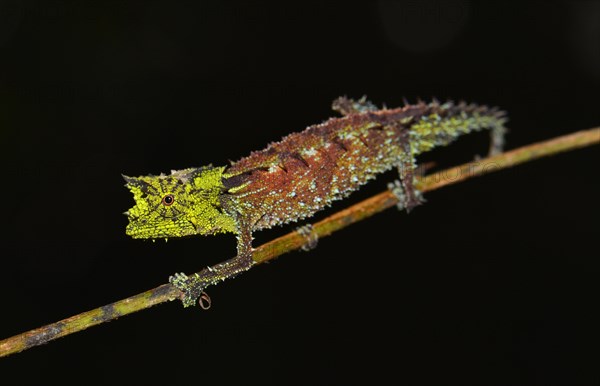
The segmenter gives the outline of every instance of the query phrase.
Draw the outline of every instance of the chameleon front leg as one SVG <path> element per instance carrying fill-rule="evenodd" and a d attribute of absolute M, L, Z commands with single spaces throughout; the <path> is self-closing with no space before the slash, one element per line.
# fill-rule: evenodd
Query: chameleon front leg
<path fill-rule="evenodd" d="M 211 285 L 217 284 L 221 281 L 237 276 L 237 275 L 250 269 L 256 263 L 252 258 L 253 249 L 251 244 L 252 240 L 251 228 L 246 221 L 240 221 L 238 227 L 238 233 L 237 237 L 238 243 L 238 252 L 237 256 L 224 262 L 211 267 L 207 267 L 198 273 L 188 276 L 183 273 L 179 273 L 169 278 L 169 282 L 183 292 L 182 301 L 184 307 L 193 306 L 206 288 Z"/>

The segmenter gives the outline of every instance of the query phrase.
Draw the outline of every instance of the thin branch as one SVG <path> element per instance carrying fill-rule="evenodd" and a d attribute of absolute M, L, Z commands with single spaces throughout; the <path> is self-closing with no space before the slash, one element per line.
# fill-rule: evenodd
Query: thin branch
<path fill-rule="evenodd" d="M 155 305 L 180 298 L 182 293 L 170 284 L 165 284 L 145 292 L 71 317 L 0 341 L 0 357 L 7 356 L 53 340 Z M 546 156 L 600 143 L 600 127 L 598 127 L 530 145 L 497 155 L 445 170 L 425 177 L 418 182 L 417 187 L 424 192 L 433 190 L 471 178 L 510 167 Z M 397 197 L 390 191 L 385 191 L 313 224 L 310 235 L 320 238 L 325 237 L 349 225 L 362 220 L 397 204 Z M 295 231 L 266 243 L 255 249 L 253 258 L 258 264 L 266 262 L 286 253 L 303 247 L 307 241 L 307 236 Z"/>

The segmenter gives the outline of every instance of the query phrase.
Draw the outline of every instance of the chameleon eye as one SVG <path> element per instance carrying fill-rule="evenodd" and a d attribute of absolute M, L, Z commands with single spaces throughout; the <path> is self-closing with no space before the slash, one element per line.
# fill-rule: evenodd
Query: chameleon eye
<path fill-rule="evenodd" d="M 171 194 L 167 194 L 169 195 L 165 195 L 162 199 L 162 204 L 166 206 L 168 206 L 172 205 L 174 201 L 174 196 Z"/>

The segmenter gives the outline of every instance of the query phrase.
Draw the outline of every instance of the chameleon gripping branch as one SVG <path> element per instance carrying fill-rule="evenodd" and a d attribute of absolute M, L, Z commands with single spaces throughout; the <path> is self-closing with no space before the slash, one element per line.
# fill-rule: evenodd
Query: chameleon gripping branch
<path fill-rule="evenodd" d="M 134 238 L 151 239 L 223 233 L 235 233 L 238 241 L 237 257 L 191 277 L 181 274 L 172 275 L 170 282 L 185 293 L 183 300 L 184 306 L 193 305 L 206 287 L 250 269 L 254 265 L 252 242 L 254 232 L 307 218 L 328 206 L 334 201 L 342 199 L 379 174 L 393 168 L 398 168 L 400 180 L 393 190 L 399 198 L 399 206 L 409 211 L 421 202 L 420 192 L 415 187 L 416 156 L 437 147 L 448 145 L 462 135 L 481 130 L 491 130 L 490 154 L 498 154 L 502 149 L 507 114 L 499 109 L 475 104 L 433 101 L 429 103 L 421 102 L 391 109 L 379 109 L 364 97 L 357 101 L 341 96 L 333 102 L 332 108 L 343 115 L 291 134 L 261 151 L 256 151 L 229 166 L 190 168 L 156 176 L 124 177 L 137 205 L 126 212 L 129 222 L 126 233 Z"/>
<path fill-rule="evenodd" d="M 68 318 L 0 341 L 0 358 L 49 342 L 53 340 L 126 315 L 169 301 L 183 298 L 183 293 L 171 284 L 164 284 L 155 288 L 134 296 Z M 530 145 L 480 160 L 476 163 L 470 163 L 445 170 L 425 177 L 417 182 L 417 187 L 424 192 L 435 190 L 467 179 L 514 166 L 547 156 L 600 143 L 600 127 L 598 127 Z M 385 191 L 328 217 L 314 224 L 311 231 L 317 237 L 322 238 L 350 225 L 396 205 L 399 201 L 391 191 Z M 260 246 L 254 250 L 253 259 L 256 265 L 269 261 L 283 254 L 300 248 L 306 244 L 306 237 L 298 232 L 292 232 Z"/>

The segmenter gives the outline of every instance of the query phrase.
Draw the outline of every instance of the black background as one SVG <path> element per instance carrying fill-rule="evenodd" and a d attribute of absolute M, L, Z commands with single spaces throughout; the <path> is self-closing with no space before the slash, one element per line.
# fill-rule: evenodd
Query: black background
<path fill-rule="evenodd" d="M 3 227 L 0 242 L 1 339 L 164 284 L 172 272 L 193 272 L 234 255 L 234 236 L 201 237 L 152 243 L 126 238 L 123 212 L 134 203 L 119 174 L 140 175 L 212 163 L 220 166 L 260 149 L 270 142 L 334 115 L 328 106 L 338 95 L 367 96 L 378 105 L 399 106 L 403 99 L 459 99 L 500 106 L 510 115 L 509 149 L 600 124 L 600 2 L 539 2 L 516 6 L 458 1 L 366 2 L 362 4 L 204 1 L 190 2 L 113 2 L 5 1 L 0 4 L 0 107 Z M 428 203 L 408 215 L 390 210 L 324 239 L 310 252 L 290 254 L 208 291 L 213 300 L 212 310 L 184 309 L 174 301 L 0 360 L 0 384 L 28 384 L 318 384 L 511 385 L 590 384 L 599 383 L 597 323 L 592 317 L 598 306 L 598 148 L 588 148 L 531 163 L 427 194 Z M 442 167 L 468 161 L 487 150 L 487 135 L 476 134 L 422 157 Z M 396 176 L 390 172 L 324 214 L 379 192 Z M 257 234 L 256 245 L 295 228 L 294 224 Z"/>

